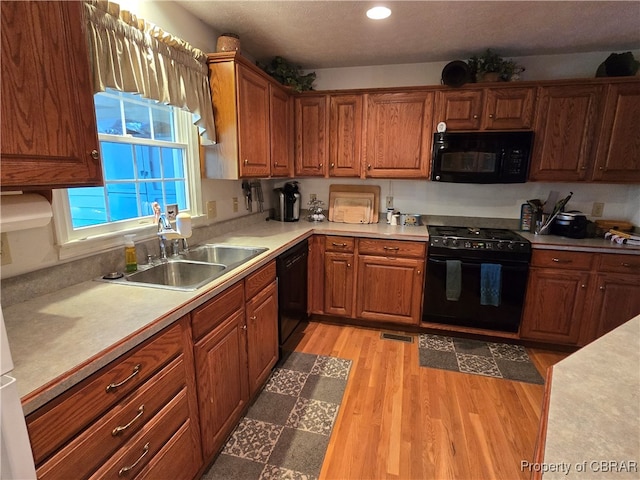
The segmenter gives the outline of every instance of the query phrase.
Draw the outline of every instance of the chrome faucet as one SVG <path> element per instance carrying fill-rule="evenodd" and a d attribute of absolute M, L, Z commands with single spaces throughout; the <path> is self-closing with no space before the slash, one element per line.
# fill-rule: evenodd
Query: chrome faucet
<path fill-rule="evenodd" d="M 177 230 L 172 226 L 166 214 L 160 212 L 159 203 L 155 202 L 152 205 L 157 224 L 157 234 L 159 239 L 160 257 L 161 261 L 167 261 L 167 246 L 166 241 L 171 240 L 172 256 L 176 256 L 182 252 L 188 250 L 188 246 L 186 238 L 191 236 L 191 232 L 190 215 L 185 215 L 188 221 L 187 225 L 180 214 L 177 220 Z M 182 243 L 182 249 L 180 249 L 180 243 Z"/>

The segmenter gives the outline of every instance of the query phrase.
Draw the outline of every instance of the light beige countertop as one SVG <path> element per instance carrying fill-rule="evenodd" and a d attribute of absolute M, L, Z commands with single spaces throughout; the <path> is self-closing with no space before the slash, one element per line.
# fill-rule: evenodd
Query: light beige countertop
<path fill-rule="evenodd" d="M 517 232 L 531 242 L 533 249 L 548 249 L 589 252 L 596 253 L 612 253 L 636 255 L 640 254 L 640 246 L 630 245 L 620 245 L 602 238 L 596 238 L 574 239 L 552 235 L 536 235 L 532 233 L 524 232 Z"/>
<path fill-rule="evenodd" d="M 542 475 L 545 480 L 570 478 L 587 479 L 640 479 L 640 315 L 629 321 L 561 361 L 553 367 L 544 458 L 543 466 L 550 470 Z"/>
<path fill-rule="evenodd" d="M 16 378 L 25 414 L 30 413 L 194 309 L 278 256 L 292 246 L 315 233 L 346 235 L 364 237 L 428 241 L 427 227 L 403 227 L 384 224 L 356 225 L 351 224 L 265 221 L 246 228 L 213 238 L 210 242 L 269 248 L 266 252 L 193 292 L 185 292 L 139 286 L 112 284 L 96 281 L 88 281 L 8 307 L 3 311 L 15 367 L 12 374 Z"/>
<path fill-rule="evenodd" d="M 327 222 L 313 223 L 302 221 L 289 223 L 265 221 L 208 240 L 208 242 L 269 248 L 266 252 L 193 292 L 183 292 L 164 289 L 86 281 L 6 308 L 3 312 L 15 366 L 12 375 L 16 377 L 25 415 L 33 411 L 115 359 L 278 256 L 292 246 L 315 233 L 374 238 L 392 238 L 400 240 L 429 241 L 426 226 L 391 226 L 384 223 L 362 225 Z M 580 241 L 556 237 L 567 248 L 576 249 L 566 243 L 586 242 L 597 251 L 609 251 L 609 242 L 595 239 Z M 640 249 L 634 250 L 614 245 L 613 252 L 640 254 Z"/>

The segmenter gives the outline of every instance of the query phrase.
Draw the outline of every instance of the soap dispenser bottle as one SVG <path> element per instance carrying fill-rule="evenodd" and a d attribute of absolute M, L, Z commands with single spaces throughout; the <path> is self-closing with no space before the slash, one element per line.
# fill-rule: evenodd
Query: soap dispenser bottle
<path fill-rule="evenodd" d="M 130 273 L 137 271 L 137 258 L 135 245 L 133 239 L 135 236 L 135 234 L 129 234 L 125 236 L 125 272 Z"/>

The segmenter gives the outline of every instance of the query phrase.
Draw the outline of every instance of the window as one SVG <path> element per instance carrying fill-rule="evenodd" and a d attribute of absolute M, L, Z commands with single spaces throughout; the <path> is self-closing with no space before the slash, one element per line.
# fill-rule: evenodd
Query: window
<path fill-rule="evenodd" d="M 177 204 L 180 211 L 186 211 L 195 216 L 198 212 L 192 206 L 198 205 L 199 190 L 198 128 L 194 126 L 191 113 L 132 94 L 109 90 L 94 96 L 105 187 L 68 188 L 62 199 L 66 228 L 57 228 L 61 243 L 116 232 L 120 233 L 151 223 L 153 213 L 152 204 L 157 201 L 163 210 L 167 204 Z"/>

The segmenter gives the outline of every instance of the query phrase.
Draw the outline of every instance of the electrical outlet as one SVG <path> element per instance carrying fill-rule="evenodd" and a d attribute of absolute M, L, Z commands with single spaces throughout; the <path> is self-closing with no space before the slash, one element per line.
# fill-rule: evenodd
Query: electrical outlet
<path fill-rule="evenodd" d="M 393 205 L 393 196 L 387 196 L 386 199 L 386 207 L 387 209 L 391 209 L 394 208 Z"/>
<path fill-rule="evenodd" d="M 232 197 L 233 208 L 233 212 L 235 213 L 238 212 L 238 197 Z"/>
<path fill-rule="evenodd" d="M 600 217 L 603 215 L 604 207 L 604 203 L 598 202 L 594 202 L 593 205 L 592 209 L 591 216 L 596 217 Z"/>
<path fill-rule="evenodd" d="M 215 219 L 217 215 L 217 208 L 216 201 L 209 201 L 206 203 L 207 211 L 207 215 L 208 219 Z"/>
<path fill-rule="evenodd" d="M 309 195 L 310 201 L 315 201 L 317 199 L 317 195 L 314 193 L 312 193 Z"/>
<path fill-rule="evenodd" d="M 178 205 L 176 204 L 169 204 L 167 205 L 166 206 L 166 214 L 167 218 L 171 221 L 175 221 L 178 213 Z"/>
<path fill-rule="evenodd" d="M 12 263 L 12 261 L 7 234 L 8 233 L 4 232 L 0 235 L 1 240 L 0 245 L 0 249 L 1 265 L 7 265 Z"/>

